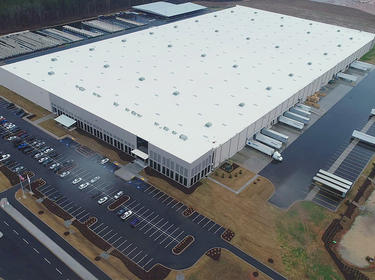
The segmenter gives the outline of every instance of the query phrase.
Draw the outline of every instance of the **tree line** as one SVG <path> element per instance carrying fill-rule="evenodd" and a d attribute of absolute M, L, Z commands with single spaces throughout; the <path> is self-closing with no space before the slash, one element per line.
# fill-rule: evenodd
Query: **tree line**
<path fill-rule="evenodd" d="M 77 20 L 83 18 L 91 17 L 112 12 L 119 10 L 128 8 L 134 5 L 145 4 L 143 3 L 153 2 L 153 0 L 0 0 L 0 34 L 5 34 L 18 31 L 59 24 L 69 21 Z"/>

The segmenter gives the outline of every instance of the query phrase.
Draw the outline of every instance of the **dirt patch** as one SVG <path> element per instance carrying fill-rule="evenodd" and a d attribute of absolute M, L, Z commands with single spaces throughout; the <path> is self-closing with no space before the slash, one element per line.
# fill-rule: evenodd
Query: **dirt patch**
<path fill-rule="evenodd" d="M 32 119 L 32 120 L 36 120 L 40 118 L 48 115 L 52 113 L 21 96 L 6 88 L 2 86 L 0 86 L 0 96 L 2 96 L 21 107 L 26 111 L 35 115 Z"/>
<path fill-rule="evenodd" d="M 52 133 L 58 137 L 60 137 L 64 136 L 70 132 L 68 131 L 56 123 L 56 121 L 52 118 L 53 119 L 49 119 L 40 123 L 39 126 L 40 126 L 45 129 Z"/>
<path fill-rule="evenodd" d="M 238 190 L 256 175 L 255 173 L 243 167 L 236 164 L 236 168 L 235 168 L 230 172 L 228 172 L 221 169 L 223 168 L 218 168 L 214 171 L 211 173 L 210 177 L 223 184 L 233 189 L 234 190 Z"/>
<path fill-rule="evenodd" d="M 178 274 L 183 274 L 186 280 L 231 280 L 252 280 L 256 279 L 263 280 L 269 280 L 270 278 L 247 263 L 230 252 L 222 248 L 221 253 L 219 260 L 215 260 L 210 257 L 206 255 L 202 256 L 198 262 L 192 267 L 186 270 L 182 271 L 172 271 L 165 280 L 175 280 Z M 252 277 L 252 273 L 258 272 L 258 277 L 256 278 Z"/>
<path fill-rule="evenodd" d="M 375 244 L 374 240 L 375 232 L 375 192 L 373 192 L 366 203 L 364 209 L 360 213 L 353 224 L 350 229 L 343 237 L 339 244 L 338 250 L 343 258 L 348 262 L 362 268 L 365 268 L 369 266 L 369 262 L 366 261 L 366 257 L 369 256 L 374 258 L 375 254 Z"/>
<path fill-rule="evenodd" d="M 272 0 L 248 0 L 244 1 L 200 1 L 196 3 L 215 8 L 220 8 L 230 7 L 236 5 L 241 5 L 264 10 L 302 18 L 350 28 L 367 31 L 368 32 L 375 33 L 375 15 L 370 14 L 356 9 L 346 7 L 323 3 L 314 2 L 309 0 L 280 0 L 276 1 Z"/>

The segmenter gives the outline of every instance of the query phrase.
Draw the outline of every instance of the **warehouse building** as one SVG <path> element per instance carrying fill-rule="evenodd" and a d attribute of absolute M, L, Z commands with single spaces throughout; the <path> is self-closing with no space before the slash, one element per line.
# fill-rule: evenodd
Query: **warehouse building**
<path fill-rule="evenodd" d="M 59 115 L 63 114 L 75 120 L 80 128 L 133 156 L 142 164 L 147 165 L 184 186 L 190 187 L 245 146 L 246 140 L 262 129 L 277 122 L 277 118 L 290 108 L 318 90 L 337 74 L 368 51 L 374 45 L 374 35 L 364 32 L 240 6 L 198 16 L 42 56 L 6 65 L 0 68 L 0 84 Z"/>

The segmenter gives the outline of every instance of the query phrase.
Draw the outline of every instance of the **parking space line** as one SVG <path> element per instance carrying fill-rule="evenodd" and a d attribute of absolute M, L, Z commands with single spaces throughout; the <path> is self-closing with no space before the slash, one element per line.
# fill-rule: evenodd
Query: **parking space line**
<path fill-rule="evenodd" d="M 165 196 L 167 194 L 163 193 L 162 196 L 161 196 L 157 199 L 159 200 Z M 163 203 L 163 202 L 162 201 L 162 203 Z"/>
<path fill-rule="evenodd" d="M 87 213 L 83 216 L 80 218 L 79 219 L 80 222 L 87 216 L 90 214 L 89 212 Z"/>
<path fill-rule="evenodd" d="M 175 238 L 177 239 L 182 233 L 184 233 L 183 229 Z"/>
<path fill-rule="evenodd" d="M 178 243 L 176 241 L 172 239 L 164 248 L 170 247 L 168 246 L 174 242 Z"/>
<path fill-rule="evenodd" d="M 119 250 L 121 246 L 127 242 L 127 239 L 126 239 L 118 246 L 117 247 Z"/>
<path fill-rule="evenodd" d="M 146 254 L 137 262 L 138 266 L 143 260 L 144 259 L 149 255 L 147 254 Z"/>
<path fill-rule="evenodd" d="M 177 210 L 176 208 L 176 212 L 180 210 L 184 205 L 183 203 Z"/>
<path fill-rule="evenodd" d="M 204 220 L 207 218 L 204 216 L 203 217 L 197 224 L 199 224 Z"/>
<path fill-rule="evenodd" d="M 200 215 L 201 217 L 201 214 L 197 214 L 199 215 L 195 216 L 193 220 L 192 219 L 193 223 Z"/>
<path fill-rule="evenodd" d="M 173 199 L 166 205 L 168 206 L 175 200 Z"/>
<path fill-rule="evenodd" d="M 100 223 L 100 224 L 95 227 L 96 228 L 91 228 L 92 231 L 93 229 L 93 231 L 102 225 L 104 224 L 102 223 Z"/>
<path fill-rule="evenodd" d="M 220 225 L 219 227 L 214 233 L 216 234 L 218 230 L 222 228 Z"/>
<path fill-rule="evenodd" d="M 143 268 L 150 263 L 153 259 L 152 257 L 146 264 L 144 264 Z"/>
<path fill-rule="evenodd" d="M 148 222 L 145 220 L 146 221 L 146 225 L 150 223 L 156 218 L 160 215 L 157 214 L 153 219 Z M 146 234 L 152 227 L 152 226 L 144 233 Z"/>
<path fill-rule="evenodd" d="M 133 258 L 132 256 L 133 261 L 137 256 L 143 252 L 143 250 L 139 251 Z M 130 253 L 129 254 L 130 256 Z"/>
<path fill-rule="evenodd" d="M 154 239 L 154 241 L 158 240 L 160 237 L 161 236 L 165 234 L 161 233 L 159 236 Z"/>
<path fill-rule="evenodd" d="M 212 220 L 208 219 L 208 221 L 202 228 L 202 229 L 206 227 L 211 221 L 212 223 Z"/>
<path fill-rule="evenodd" d="M 106 226 L 106 227 L 102 229 L 98 232 L 97 231 L 97 235 L 98 235 L 104 230 L 108 228 L 108 226 Z"/>
<path fill-rule="evenodd" d="M 130 243 L 127 247 L 120 251 L 122 252 L 122 253 L 134 243 Z"/>
<path fill-rule="evenodd" d="M 112 236 L 107 239 L 107 242 L 109 242 L 109 240 L 110 240 L 119 233 L 115 232 Z"/>
<path fill-rule="evenodd" d="M 172 209 L 177 205 L 181 203 L 182 202 L 177 201 L 171 208 Z"/>
<path fill-rule="evenodd" d="M 157 191 L 153 196 L 153 198 L 161 192 L 158 190 Z"/>
<path fill-rule="evenodd" d="M 101 237 L 103 238 L 107 235 L 113 231 L 111 230 L 109 231 L 102 236 Z"/>
<path fill-rule="evenodd" d="M 208 230 L 208 231 L 212 231 L 210 230 L 217 225 L 215 222 Z"/>
<path fill-rule="evenodd" d="M 138 248 L 139 247 L 136 247 L 127 254 L 125 255 L 129 256 L 132 252 Z"/>
<path fill-rule="evenodd" d="M 61 204 L 60 206 L 61 208 L 62 204 L 64 204 L 66 202 L 69 202 L 63 206 L 63 209 L 66 210 L 66 207 L 71 205 L 72 203 L 73 205 L 73 202 L 68 200 L 66 201 L 65 202 Z"/>
<path fill-rule="evenodd" d="M 119 238 L 115 240 L 112 244 L 113 245 L 117 242 L 122 238 L 124 237 L 120 236 Z"/>
<path fill-rule="evenodd" d="M 81 209 L 83 208 L 81 207 L 79 207 L 70 214 L 74 215 L 72 214 L 75 213 L 75 212 L 80 210 Z M 82 210 L 80 213 L 84 212 L 86 210 Z"/>

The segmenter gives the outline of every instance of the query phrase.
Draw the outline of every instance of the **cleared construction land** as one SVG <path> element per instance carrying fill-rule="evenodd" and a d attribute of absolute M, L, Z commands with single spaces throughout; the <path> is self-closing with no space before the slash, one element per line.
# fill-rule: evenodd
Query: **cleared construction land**
<path fill-rule="evenodd" d="M 231 243 L 278 271 L 282 273 L 290 279 L 306 279 L 306 274 L 313 279 L 342 279 L 339 272 L 326 252 L 320 239 L 322 233 L 326 227 L 336 215 L 310 202 L 303 202 L 295 204 L 292 208 L 285 212 L 266 202 L 274 190 L 272 183 L 261 177 L 237 195 L 209 180 L 203 180 L 201 185 L 193 194 L 187 195 L 178 190 L 160 178 L 142 174 L 148 181 L 160 189 L 222 225 L 229 228 L 235 232 L 235 236 Z M 212 262 L 205 262 L 209 269 L 213 270 Z M 226 279 L 236 279 L 235 271 Z"/>

